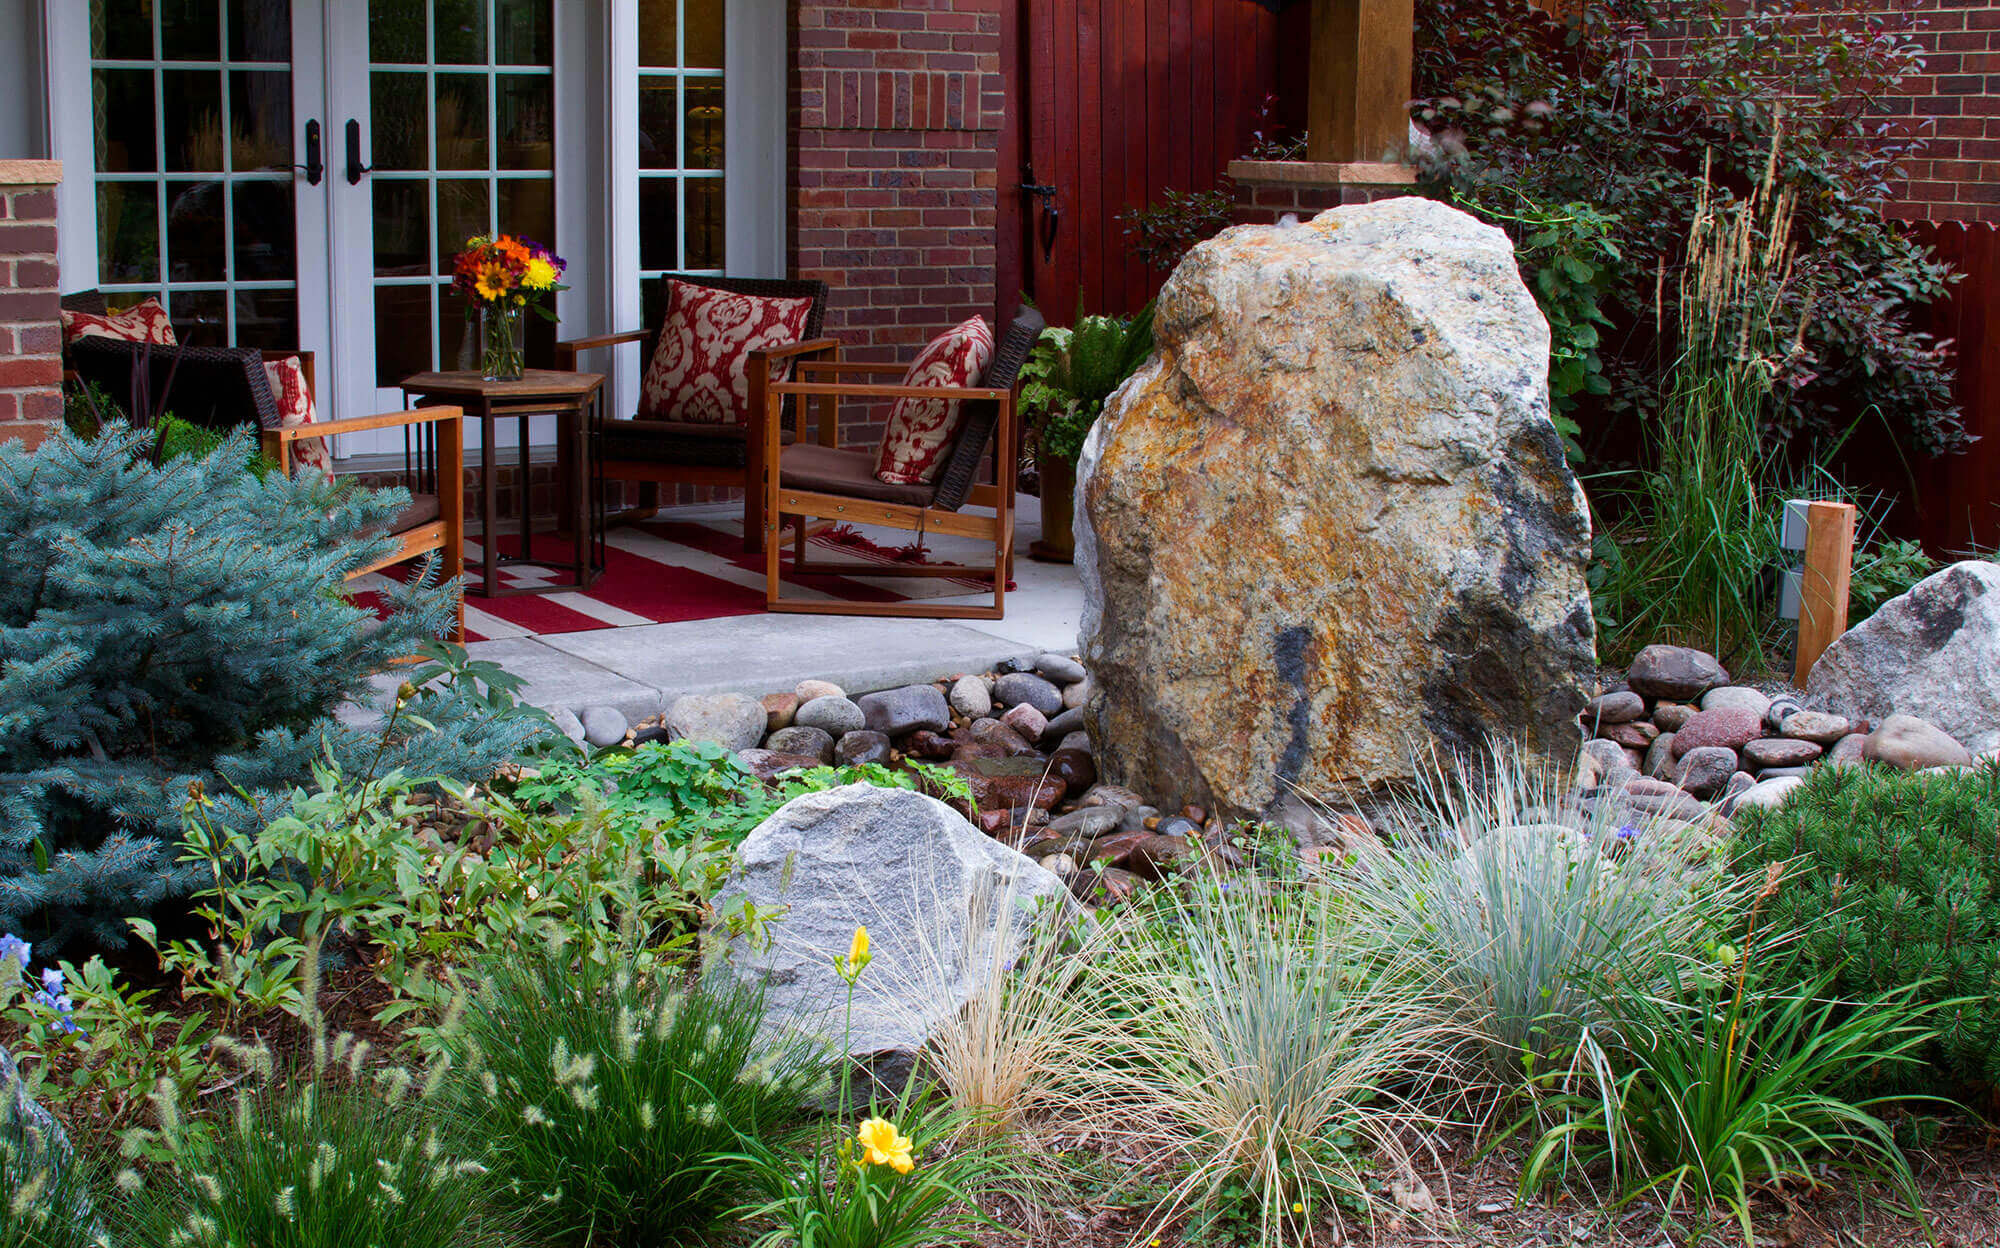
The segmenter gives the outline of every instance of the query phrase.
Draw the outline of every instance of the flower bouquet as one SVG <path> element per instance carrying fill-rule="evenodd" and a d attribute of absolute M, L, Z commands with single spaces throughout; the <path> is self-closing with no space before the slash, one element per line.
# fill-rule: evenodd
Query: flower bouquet
<path fill-rule="evenodd" d="M 479 322 L 480 370 L 483 379 L 494 381 L 518 381 L 523 373 L 523 311 L 529 309 L 553 321 L 556 316 L 545 300 L 564 288 L 559 283 L 567 263 L 547 248 L 531 240 L 502 233 L 494 237 L 476 236 L 468 239 L 465 248 L 454 260 L 454 288 L 469 301 L 469 318 L 476 313 Z"/>

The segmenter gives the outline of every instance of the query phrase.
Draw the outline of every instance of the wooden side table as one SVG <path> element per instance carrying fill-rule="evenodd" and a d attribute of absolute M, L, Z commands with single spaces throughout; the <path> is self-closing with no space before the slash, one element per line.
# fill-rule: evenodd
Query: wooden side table
<path fill-rule="evenodd" d="M 427 372 L 404 378 L 399 387 L 417 407 L 449 403 L 463 407 L 467 420 L 478 419 L 481 432 L 481 475 L 480 496 L 483 597 L 492 597 L 587 589 L 604 567 L 604 525 L 599 493 L 593 486 L 589 432 L 603 417 L 603 375 L 530 369 L 516 382 L 486 382 L 477 371 Z M 557 533 L 568 529 L 574 558 L 560 562 L 533 557 L 528 419 L 539 414 L 557 417 Z M 519 421 L 518 554 L 503 554 L 498 498 L 496 433 L 500 422 L 511 417 Z M 569 573 L 567 581 L 540 585 L 501 586 L 498 573 L 502 565 L 526 563 Z"/>

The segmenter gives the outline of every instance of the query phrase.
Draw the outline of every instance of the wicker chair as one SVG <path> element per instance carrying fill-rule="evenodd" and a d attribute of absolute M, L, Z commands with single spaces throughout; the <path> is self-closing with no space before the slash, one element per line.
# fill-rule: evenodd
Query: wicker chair
<path fill-rule="evenodd" d="M 669 279 L 732 293 L 762 297 L 809 298 L 813 301 L 799 343 L 754 351 L 748 364 L 749 422 L 741 425 L 638 419 L 606 421 L 594 434 L 593 459 L 602 478 L 638 482 L 652 495 L 662 483 L 738 488 L 744 491 L 744 547 L 753 554 L 762 549 L 765 458 L 756 453 L 765 441 L 758 427 L 767 408 L 764 397 L 772 366 L 786 360 L 838 359 L 839 341 L 821 336 L 827 293 L 825 282 L 668 274 Z M 651 361 L 663 326 L 556 343 L 556 368 L 574 372 L 579 353 L 631 342 L 643 343 L 642 362 Z M 779 409 L 783 442 L 790 442 L 794 407 L 788 398 Z M 644 500 L 626 519 L 650 514 L 654 504 Z"/>
<path fill-rule="evenodd" d="M 1014 499 L 1020 440 L 1016 391 L 1021 369 L 1046 324 L 1037 310 L 1024 306 L 1015 314 L 978 387 L 912 387 L 864 379 L 903 374 L 904 365 L 802 361 L 799 380 L 769 386 L 764 452 L 779 468 L 768 476 L 764 511 L 768 611 L 939 618 L 1003 619 L 1005 593 L 1013 562 Z M 953 399 L 962 403 L 960 426 L 933 484 L 889 485 L 876 478 L 876 451 L 838 450 L 838 403 L 845 398 L 877 403 L 904 398 Z M 806 523 L 812 518 L 988 539 L 995 543 L 993 564 L 860 565 L 849 562 L 810 563 L 806 557 Z M 793 574 L 973 577 L 992 581 L 992 606 L 914 602 L 875 604 L 787 599 L 782 596 L 779 531 L 789 519 L 796 530 Z M 817 442 L 780 447 L 778 405 L 795 399 L 817 408 Z M 991 448 L 994 484 L 976 483 Z M 989 515 L 964 514 L 966 506 L 991 510 Z"/>

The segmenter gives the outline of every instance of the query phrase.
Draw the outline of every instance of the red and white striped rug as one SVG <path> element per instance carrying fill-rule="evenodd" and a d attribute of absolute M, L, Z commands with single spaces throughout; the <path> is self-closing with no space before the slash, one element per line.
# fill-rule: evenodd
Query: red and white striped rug
<path fill-rule="evenodd" d="M 740 511 L 728 515 L 703 512 L 666 513 L 654 522 L 613 528 L 607 536 L 605 570 L 589 590 L 488 598 L 476 593 L 475 572 L 483 551 L 475 538 L 466 542 L 467 581 L 475 586 L 466 599 L 467 640 L 490 640 L 762 613 L 765 609 L 764 559 L 742 550 Z M 991 558 L 991 544 L 928 536 L 923 551 L 889 544 L 910 535 L 838 526 L 808 539 L 822 559 L 860 565 L 906 562 L 978 563 Z M 873 604 L 946 597 L 989 598 L 991 593 L 981 581 L 958 578 L 871 577 L 859 574 L 786 579 L 786 597 Z M 567 575 L 534 565 L 503 565 L 501 584 L 524 587 L 547 583 Z M 567 556 L 567 540 L 537 536 L 535 551 L 557 559 Z M 356 583 L 360 601 L 368 601 L 369 579 Z"/>

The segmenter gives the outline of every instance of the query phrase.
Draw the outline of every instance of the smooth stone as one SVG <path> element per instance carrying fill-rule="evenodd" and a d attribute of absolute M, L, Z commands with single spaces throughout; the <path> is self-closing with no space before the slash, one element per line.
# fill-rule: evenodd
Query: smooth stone
<path fill-rule="evenodd" d="M 1010 756 L 1040 756 L 1035 744 L 1005 721 L 988 718 L 977 721 L 966 730 L 966 736 L 973 742 L 997 746 Z"/>
<path fill-rule="evenodd" d="M 1742 754 L 1747 763 L 1760 770 L 1803 766 L 1816 760 L 1823 752 L 1820 746 L 1810 741 L 1785 738 L 1760 738 L 1751 741 L 1742 748 Z"/>
<path fill-rule="evenodd" d="M 1667 781 L 1648 777 L 1637 777 L 1626 782 L 1623 787 L 1624 793 L 1634 796 L 1651 796 L 1664 797 L 1678 794 L 1682 791 L 1675 785 Z"/>
<path fill-rule="evenodd" d="M 1693 749 L 1719 747 L 1735 751 L 1762 735 L 1762 714 L 1743 707 L 1722 707 L 1714 710 L 1704 710 L 1691 717 L 1675 734 L 1675 749 L 1678 756 L 1684 757 Z"/>
<path fill-rule="evenodd" d="M 1580 788 L 1586 789 L 1597 788 L 1601 783 L 1603 777 L 1610 769 L 1626 764 L 1623 747 L 1614 742 L 1594 738 L 1582 743 L 1575 769 L 1575 783 Z"/>
<path fill-rule="evenodd" d="M 1771 735 L 1778 736 L 1793 735 L 1785 731 L 1786 725 L 1791 718 L 1805 711 L 1805 707 L 1794 694 L 1782 692 L 1771 697 L 1770 706 L 1765 715 L 1765 723 Z"/>
<path fill-rule="evenodd" d="M 793 692 L 801 704 L 823 697 L 846 698 L 846 692 L 841 686 L 828 681 L 813 679 L 800 681 Z"/>
<path fill-rule="evenodd" d="M 853 766 L 869 764 L 886 764 L 892 759 L 892 745 L 886 734 L 866 729 L 857 729 L 841 736 L 835 744 L 834 755 L 835 761 L 842 765 Z"/>
<path fill-rule="evenodd" d="M 773 733 L 793 725 L 800 702 L 796 695 L 791 693 L 775 693 L 766 695 L 760 700 L 766 711 L 766 733 Z"/>
<path fill-rule="evenodd" d="M 1153 833 L 1137 840 L 1114 866 L 1129 870 L 1147 880 L 1160 880 L 1170 874 L 1173 864 L 1194 852 L 1193 844 L 1187 836 L 1159 833 Z"/>
<path fill-rule="evenodd" d="M 1664 733 L 1677 732 L 1697 711 L 1696 707 L 1681 702 L 1662 701 L 1655 705 L 1651 718 L 1653 723 Z"/>
<path fill-rule="evenodd" d="M 761 700 L 738 693 L 687 695 L 676 700 L 667 712 L 666 723 L 675 739 L 709 741 L 733 752 L 759 746 L 764 738 L 767 715 Z"/>
<path fill-rule="evenodd" d="M 1089 753 L 1092 749 L 1092 743 L 1087 732 L 1079 730 L 1068 734 L 1057 743 L 1057 751 L 1075 750 Z"/>
<path fill-rule="evenodd" d="M 1732 805 L 1735 799 L 1758 783 L 1757 778 L 1748 772 L 1740 770 L 1731 775 L 1723 790 L 1720 800 L 1725 814 Z"/>
<path fill-rule="evenodd" d="M 1026 703 L 1046 716 L 1055 715 L 1062 710 L 1061 691 L 1048 680 L 1030 673 L 1015 672 L 1002 675 L 995 683 L 993 698 L 998 705 L 1010 706 Z"/>
<path fill-rule="evenodd" d="M 1805 783 L 1802 777 L 1785 776 L 1763 779 L 1746 791 L 1738 796 L 1730 813 L 1735 814 L 1747 809 L 1777 809 L 1789 795 Z"/>
<path fill-rule="evenodd" d="M 822 729 L 809 726 L 796 725 L 773 732 L 765 744 L 765 748 L 778 753 L 813 756 L 823 763 L 831 762 L 834 755 L 835 742 L 833 737 Z"/>
<path fill-rule="evenodd" d="M 1064 687 L 1062 691 L 1062 702 L 1065 710 L 1081 708 L 1087 701 L 1092 690 L 1092 683 L 1087 678 L 1076 683 Z"/>
<path fill-rule="evenodd" d="M 631 733 L 629 739 L 634 748 L 653 742 L 665 743 L 672 739 L 672 734 L 664 723 L 653 723 L 634 729 Z"/>
<path fill-rule="evenodd" d="M 1013 673 L 1030 673 L 1034 671 L 1035 665 L 1035 659 L 1030 657 L 1016 657 L 1002 661 L 998 666 L 999 673 L 1003 675 Z"/>
<path fill-rule="evenodd" d="M 1941 766 L 1969 766 L 1974 762 L 1972 753 L 1961 743 L 1932 723 L 1913 716 L 1897 714 L 1888 717 L 1868 738 L 1864 753 L 1865 759 L 1889 764 L 1911 771 Z"/>
<path fill-rule="evenodd" d="M 1688 793 L 1677 789 L 1671 794 L 1630 794 L 1624 800 L 1628 809 L 1639 815 L 1693 822 L 1705 818 L 1709 812 L 1708 806 Z"/>
<path fill-rule="evenodd" d="M 798 726 L 818 728 L 836 739 L 866 726 L 866 716 L 856 703 L 841 695 L 827 695 L 804 703 L 797 708 L 792 722 Z"/>
<path fill-rule="evenodd" d="M 1049 729 L 1049 719 L 1031 704 L 1023 702 L 1009 707 L 1000 717 L 1000 721 L 1031 742 L 1039 741 Z"/>
<path fill-rule="evenodd" d="M 952 711 L 969 719 L 977 719 L 990 715 L 993 709 L 991 694 L 986 681 L 978 676 L 968 675 L 961 677 L 953 683 L 947 699 Z"/>
<path fill-rule="evenodd" d="M 913 684 L 894 689 L 865 694 L 855 701 L 866 718 L 866 727 L 893 737 L 922 729 L 945 732 L 951 725 L 951 711 L 944 694 L 933 684 Z"/>
<path fill-rule="evenodd" d="M 1041 739 L 1045 741 L 1058 740 L 1072 733 L 1085 730 L 1084 713 L 1081 708 L 1072 708 L 1064 710 L 1058 714 L 1049 718 Z"/>
<path fill-rule="evenodd" d="M 1663 781 L 1670 780 L 1675 772 L 1676 761 L 1673 753 L 1676 734 L 1666 731 L 1654 741 L 1646 753 L 1641 769 L 1644 775 Z"/>
<path fill-rule="evenodd" d="M 576 745 L 584 745 L 587 740 L 584 726 L 575 713 L 566 707 L 558 706 L 551 713 L 551 717 L 559 731 Z"/>
<path fill-rule="evenodd" d="M 996 744 L 990 742 L 966 740 L 955 745 L 950 757 L 950 761 L 966 760 L 981 758 L 998 759 L 1012 756 L 1007 750 Z M 913 734 L 913 738 L 919 734 Z"/>
<path fill-rule="evenodd" d="M 1612 741 L 1627 749 L 1647 750 L 1660 734 L 1660 730 L 1649 722 L 1639 720 L 1611 725 L 1599 731 L 1599 738 Z"/>
<path fill-rule="evenodd" d="M 1081 871 L 1069 878 L 1071 895 L 1082 904 L 1098 908 L 1117 905 L 1129 901 L 1142 888 L 1143 882 L 1135 873 L 1116 868 L 1106 868 L 1101 870 Z"/>
<path fill-rule="evenodd" d="M 1586 727 L 1603 728 L 1638 720 L 1645 715 L 1645 703 L 1642 697 L 1628 690 L 1603 694 L 1590 700 L 1579 718 Z"/>
<path fill-rule="evenodd" d="M 1046 870 L 1061 878 L 1067 878 L 1076 872 L 1077 864 L 1068 853 L 1056 852 L 1039 859 L 1039 864 Z"/>
<path fill-rule="evenodd" d="M 1711 654 L 1693 648 L 1659 644 L 1653 644 L 1640 651 L 1627 673 L 1627 682 L 1632 691 L 1648 697 L 1681 701 L 1697 698 L 1708 690 L 1729 683 L 1729 674 Z"/>
<path fill-rule="evenodd" d="M 1835 767 L 1858 766 L 1864 761 L 1868 734 L 1860 732 L 1855 732 L 1841 738 L 1826 752 L 1825 761 Z"/>
<path fill-rule="evenodd" d="M 1147 823 L 1158 820 L 1160 812 L 1152 806 L 1143 804 L 1123 811 L 1118 827 L 1122 832 L 1144 831 L 1148 830 Z"/>
<path fill-rule="evenodd" d="M 1785 718 L 1780 734 L 1785 737 L 1827 747 L 1854 732 L 1854 725 L 1847 717 L 1820 711 L 1801 710 Z"/>
<path fill-rule="evenodd" d="M 746 770 L 761 780 L 770 781 L 788 772 L 811 769 L 822 765 L 823 760 L 813 756 L 782 753 L 764 748 L 754 748 L 738 752 L 738 760 Z"/>
<path fill-rule="evenodd" d="M 1100 783 L 1090 788 L 1079 801 L 1079 805 L 1084 807 L 1104 805 L 1127 809 L 1143 805 L 1144 797 L 1127 787 L 1108 783 Z"/>
<path fill-rule="evenodd" d="M 1096 781 L 1098 773 L 1094 758 L 1087 751 L 1073 750 L 1058 750 L 1049 759 L 1050 773 L 1064 781 L 1069 792 L 1080 792 L 1086 790 Z"/>
<path fill-rule="evenodd" d="M 590 745 L 602 748 L 622 744 L 629 730 L 629 723 L 624 714 L 614 707 L 588 707 L 581 713 L 580 720 L 584 738 Z M 759 710 L 757 739 L 749 740 L 748 746 L 755 746 L 761 738 L 763 717 Z M 747 748 L 741 745 L 731 745 L 732 749 Z"/>
<path fill-rule="evenodd" d="M 1758 773 L 1759 781 L 1791 776 L 1803 778 L 1811 774 L 1813 768 L 1809 766 L 1767 768 Z"/>
<path fill-rule="evenodd" d="M 1051 836 L 1073 837 L 1091 839 L 1108 833 L 1118 828 L 1123 815 L 1122 809 L 1110 806 L 1087 806 L 1053 818 L 1048 825 L 1048 831 Z"/>
<path fill-rule="evenodd" d="M 1082 682 L 1088 676 L 1085 667 L 1074 658 L 1052 653 L 1044 653 L 1035 660 L 1035 672 L 1059 686 Z"/>
<path fill-rule="evenodd" d="M 904 743 L 905 752 L 917 757 L 934 761 L 941 761 L 951 759 L 962 746 L 961 742 L 928 730 L 921 730 L 910 735 Z"/>
<path fill-rule="evenodd" d="M 1738 709 L 1751 711 L 1761 723 L 1771 708 L 1772 699 L 1761 691 L 1747 686 L 1723 686 L 1708 691 L 1702 698 L 1700 704 L 1702 710 Z"/>
<path fill-rule="evenodd" d="M 1031 806 L 1052 809 L 1067 791 L 1064 781 L 1047 774 L 1047 763 L 1042 758 L 955 759 L 949 767 L 966 781 L 975 802 L 982 809 L 1010 808 Z"/>
<path fill-rule="evenodd" d="M 1608 789 L 1619 789 L 1634 779 L 1643 778 L 1638 770 L 1628 767 L 1617 767 L 1607 772 L 1602 781 L 1601 787 Z"/>
<path fill-rule="evenodd" d="M 1739 769 L 1739 759 L 1735 750 L 1724 746 L 1700 745 L 1681 754 L 1675 778 L 1678 787 L 1699 798 L 1708 798 L 1718 792 Z"/>

